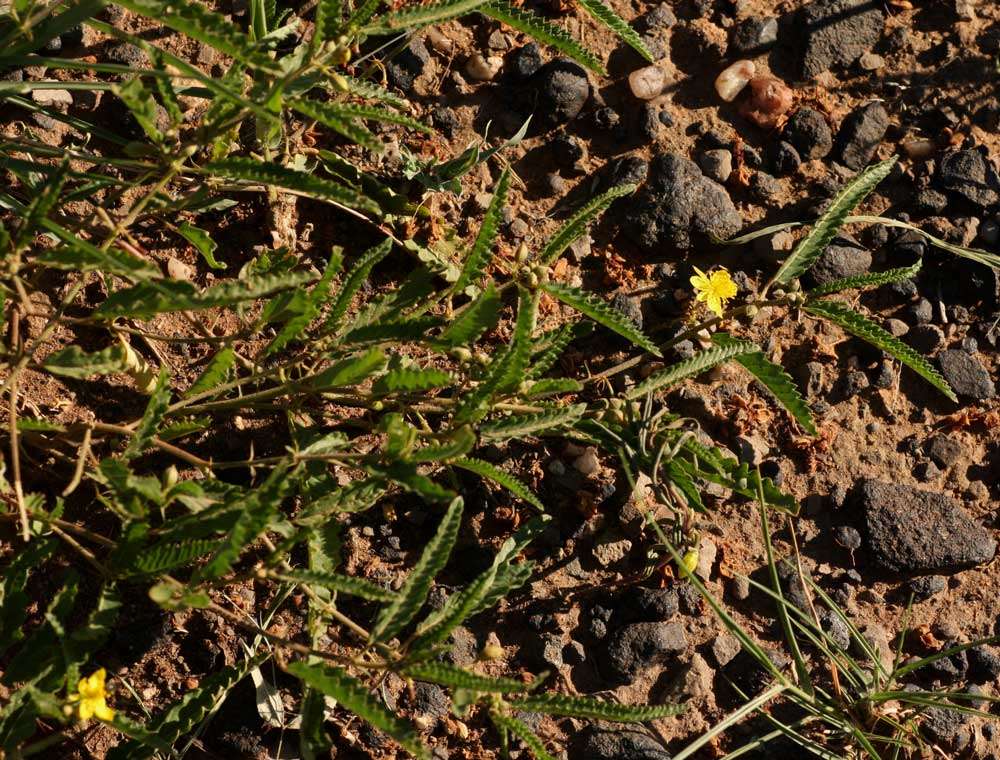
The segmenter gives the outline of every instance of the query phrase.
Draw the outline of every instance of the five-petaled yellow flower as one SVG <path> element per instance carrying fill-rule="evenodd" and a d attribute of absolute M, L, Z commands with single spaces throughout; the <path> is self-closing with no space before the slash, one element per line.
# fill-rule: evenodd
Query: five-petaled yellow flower
<path fill-rule="evenodd" d="M 709 310 L 722 318 L 726 302 L 737 294 L 737 286 L 726 269 L 721 267 L 707 275 L 695 266 L 696 275 L 691 277 L 690 281 L 696 292 L 696 301 L 705 302 Z"/>
<path fill-rule="evenodd" d="M 102 667 L 89 676 L 81 679 L 78 684 L 78 692 L 69 695 L 70 702 L 78 702 L 78 715 L 81 720 L 86 720 L 96 716 L 99 720 L 110 721 L 114 716 L 114 710 L 105 703 L 107 694 L 105 686 L 106 672 Z"/>

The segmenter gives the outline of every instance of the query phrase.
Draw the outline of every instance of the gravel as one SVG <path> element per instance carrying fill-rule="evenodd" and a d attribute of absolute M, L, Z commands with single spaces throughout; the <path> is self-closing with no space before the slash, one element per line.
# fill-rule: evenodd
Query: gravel
<path fill-rule="evenodd" d="M 960 396 L 976 400 L 988 400 L 996 397 L 996 390 L 995 385 L 988 372 L 979 359 L 974 355 L 962 349 L 949 349 L 941 353 L 938 359 L 942 373 L 955 392 Z"/>
<path fill-rule="evenodd" d="M 800 68 L 802 78 L 811 78 L 835 66 L 848 66 L 876 44 L 882 33 L 884 22 L 883 5 L 866 0 L 815 0 L 802 8 L 800 14 L 793 25 L 804 36 Z"/>
<path fill-rule="evenodd" d="M 873 101 L 853 112 L 845 118 L 838 132 L 836 142 L 836 154 L 839 161 L 848 168 L 859 171 L 867 166 L 874 159 L 875 152 L 885 135 L 889 125 L 889 115 L 880 101 Z"/>

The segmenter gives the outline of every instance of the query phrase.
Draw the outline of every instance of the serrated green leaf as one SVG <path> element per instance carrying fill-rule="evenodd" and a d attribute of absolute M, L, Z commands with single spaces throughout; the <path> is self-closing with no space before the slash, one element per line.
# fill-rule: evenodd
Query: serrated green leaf
<path fill-rule="evenodd" d="M 147 281 L 112 293 L 94 312 L 95 317 L 112 319 L 125 316 L 148 319 L 159 313 L 174 311 L 199 310 L 220 306 L 225 306 L 266 297 L 281 291 L 299 287 L 311 278 L 307 273 L 290 272 L 277 275 L 265 275 L 245 280 L 227 280 L 201 291 L 189 282 L 173 280 Z"/>
<path fill-rule="evenodd" d="M 164 136 L 157 126 L 156 104 L 151 94 L 145 87 L 139 78 L 132 78 L 124 83 L 112 85 L 112 91 L 128 108 L 135 120 L 153 143 L 160 144 L 164 143 Z"/>
<path fill-rule="evenodd" d="M 816 435 L 817 431 L 810 411 L 794 382 L 781 366 L 769 361 L 761 350 L 754 352 L 740 354 L 732 358 L 757 379 L 809 434 Z M 739 341 L 724 333 L 715 333 L 711 339 L 718 345 L 724 347 L 739 343 Z"/>
<path fill-rule="evenodd" d="M 614 187 L 599 196 L 591 199 L 570 218 L 549 240 L 538 256 L 539 261 L 546 266 L 552 265 L 569 246 L 586 231 L 587 226 L 598 217 L 617 199 L 634 192 L 637 187 L 632 184 L 622 184 Z"/>
<path fill-rule="evenodd" d="M 640 705 L 632 706 L 600 701 L 592 698 L 554 694 L 543 694 L 513 699 L 509 702 L 513 708 L 527 712 L 539 712 L 550 715 L 622 722 L 643 722 L 673 716 L 683 712 L 684 705 Z"/>
<path fill-rule="evenodd" d="M 309 380 L 309 387 L 316 391 L 328 390 L 352 385 L 356 385 L 366 378 L 370 377 L 385 366 L 385 356 L 380 349 L 374 348 L 365 353 L 347 358 L 333 364 Z"/>
<path fill-rule="evenodd" d="M 372 391 L 374 395 L 387 395 L 395 393 L 412 393 L 445 387 L 453 383 L 454 379 L 450 373 L 436 368 L 428 368 L 424 369 L 413 367 L 411 368 L 400 368 L 391 370 L 377 379 L 373 384 Z"/>
<path fill-rule="evenodd" d="M 580 382 L 569 378 L 549 378 L 534 382 L 523 392 L 524 398 L 538 398 L 558 394 L 578 392 L 584 387 Z"/>
<path fill-rule="evenodd" d="M 881 272 L 869 273 L 852 277 L 842 278 L 819 286 L 808 291 L 807 295 L 812 298 L 834 294 L 846 290 L 871 288 L 894 282 L 910 279 L 918 273 L 922 265 L 922 259 L 920 259 L 909 267 L 895 268 Z"/>
<path fill-rule="evenodd" d="M 353 208 L 377 214 L 380 210 L 377 203 L 347 187 L 315 175 L 267 162 L 246 158 L 227 158 L 206 164 L 205 170 L 213 175 L 229 179 L 278 187 L 312 198 L 329 201 Z"/>
<path fill-rule="evenodd" d="M 550 282 L 541 285 L 540 289 L 580 312 L 591 319 L 625 338 L 631 342 L 656 356 L 661 356 L 660 348 L 647 336 L 626 316 L 593 294 L 571 286 Z"/>
<path fill-rule="evenodd" d="M 340 328 L 341 322 L 355 295 L 367 279 L 375 265 L 383 259 L 390 252 L 392 245 L 392 239 L 386 238 L 382 242 L 366 251 L 358 259 L 347 273 L 345 280 L 332 304 L 324 325 L 324 332 L 335 332 Z"/>
<path fill-rule="evenodd" d="M 497 353 L 476 388 L 464 395 L 455 411 L 454 419 L 457 424 L 475 422 L 481 419 L 488 413 L 490 401 L 499 393 L 519 386 L 530 359 L 531 335 L 534 329 L 537 313 L 538 297 L 537 292 L 529 292 L 520 288 L 517 318 L 510 344 L 503 350 Z"/>
<path fill-rule="evenodd" d="M 160 747 L 159 741 L 166 745 L 168 753 L 172 744 L 199 725 L 221 702 L 230 691 L 254 668 L 264 661 L 264 657 L 256 657 L 241 666 L 226 667 L 201 679 L 199 686 L 188 692 L 177 702 L 151 719 L 145 727 L 145 733 L 158 739 L 158 743 L 150 743 L 137 738 L 135 732 L 125 731 L 132 738 L 113 747 L 107 754 L 107 760 L 151 760 Z"/>
<path fill-rule="evenodd" d="M 470 347 L 488 330 L 494 327 L 499 319 L 501 300 L 492 279 L 482 291 L 451 320 L 438 338 L 438 342 L 450 348 L 460 346 Z"/>
<path fill-rule="evenodd" d="M 556 430 L 571 425 L 583 416 L 586 411 L 586 404 L 577 404 L 564 407 L 556 407 L 536 413 L 513 416 L 484 424 L 480 429 L 480 434 L 483 439 L 499 440 L 539 434 Z"/>
<path fill-rule="evenodd" d="M 589 14 L 605 26 L 614 32 L 644 58 L 648 63 L 654 63 L 654 58 L 640 37 L 630 25 L 609 7 L 599 0 L 580 0 L 580 4 L 587 10 Z"/>
<path fill-rule="evenodd" d="M 387 31 L 395 31 L 403 29 L 418 28 L 438 23 L 467 14 L 482 5 L 487 0 L 446 0 L 416 7 L 409 7 L 392 13 L 380 19 L 378 24 L 370 26 L 363 31 L 369 34 L 377 34 Z"/>
<path fill-rule="evenodd" d="M 204 43 L 252 68 L 275 71 L 277 65 L 263 53 L 258 50 L 245 34 L 229 20 L 196 0 L 122 0 L 119 4 L 134 13 L 148 17 L 157 23 L 165 25 L 189 37 Z"/>
<path fill-rule="evenodd" d="M 525 8 L 519 8 L 501 0 L 495 0 L 478 7 L 480 13 L 503 23 L 555 49 L 602 76 L 606 71 L 598 58 L 579 43 L 566 31 Z"/>
<path fill-rule="evenodd" d="M 580 320 L 576 322 L 568 322 L 545 334 L 535 341 L 533 347 L 532 364 L 527 374 L 529 379 L 537 378 L 546 373 L 559 359 L 571 341 L 590 333 L 593 329 L 593 322 Z"/>
<path fill-rule="evenodd" d="M 430 754 L 420 741 L 414 728 L 388 710 L 356 679 L 339 667 L 297 661 L 286 665 L 286 671 L 310 686 L 333 698 L 341 705 L 391 737 L 405 749 L 418 758 L 429 758 Z"/>
<path fill-rule="evenodd" d="M 438 661 L 427 661 L 406 666 L 402 675 L 420 681 L 424 681 L 454 688 L 459 688 L 491 693 L 519 693 L 529 691 L 533 684 L 506 678 L 495 678 L 481 675 L 447 663 Z"/>
<path fill-rule="evenodd" d="M 460 293 L 469 285 L 483 277 L 494 245 L 501 218 L 501 212 L 506 204 L 510 177 L 509 167 L 505 167 L 499 179 L 475 240 L 458 278 L 452 286 L 452 292 Z"/>
<path fill-rule="evenodd" d="M 809 270 L 834 238 L 844 223 L 846 218 L 874 189 L 890 173 L 898 158 L 894 156 L 887 160 L 869 167 L 845 185 L 832 200 L 825 212 L 782 264 L 773 280 L 778 283 L 787 284 Z"/>
<path fill-rule="evenodd" d="M 89 353 L 74 344 L 51 354 L 42 361 L 42 368 L 55 375 L 80 379 L 84 379 L 96 375 L 121 372 L 127 369 L 125 352 L 121 344 L 116 344 L 97 352 Z"/>
<path fill-rule="evenodd" d="M 381 610 L 371 632 L 371 642 L 384 642 L 393 638 L 411 621 L 425 601 L 434 579 L 446 563 L 458 534 L 464 502 L 460 496 L 452 500 L 435 534 L 424 549 L 420 559 L 408 577 L 395 601 Z"/>
<path fill-rule="evenodd" d="M 874 346 L 888 353 L 918 374 L 939 390 L 952 401 L 957 401 L 957 397 L 943 376 L 917 352 L 893 336 L 884 329 L 848 307 L 836 301 L 819 300 L 806 303 L 803 308 L 807 313 L 830 320 L 848 332 L 868 342 Z"/>
<path fill-rule="evenodd" d="M 183 395 L 187 397 L 195 396 L 215 388 L 224 383 L 230 372 L 235 362 L 235 350 L 231 347 L 226 347 L 216 353 L 208 363 L 203 371 L 192 385 Z"/>
<path fill-rule="evenodd" d="M 698 353 L 694 356 L 670 366 L 651 375 L 645 380 L 625 394 L 627 400 L 637 399 L 671 386 L 687 378 L 696 376 L 715 366 L 738 356 L 758 352 L 760 348 L 752 343 L 744 341 L 735 341 L 725 346 L 717 346 Z"/>
<path fill-rule="evenodd" d="M 225 269 L 225 265 L 217 261 L 214 255 L 217 245 L 205 231 L 187 222 L 183 222 L 177 229 L 179 233 L 198 250 L 204 260 L 211 268 L 216 270 Z"/>
<path fill-rule="evenodd" d="M 363 579 L 331 572 L 320 572 L 313 570 L 286 570 L 274 573 L 270 576 L 280 581 L 319 586 L 340 593 L 373 601 L 388 602 L 395 600 L 397 596 L 395 592 L 389 591 Z"/>
<path fill-rule="evenodd" d="M 378 154 L 384 153 L 385 147 L 381 140 L 363 125 L 355 122 L 354 117 L 346 113 L 335 104 L 303 98 L 289 100 L 288 104 L 291 108 L 307 117 L 324 125 L 346 138 Z"/>
<path fill-rule="evenodd" d="M 525 723 L 518 719 L 504 714 L 497 710 L 491 710 L 489 714 L 491 719 L 498 728 L 509 732 L 522 740 L 536 760 L 555 760 L 554 756 L 546 750 L 542 742 Z"/>
<path fill-rule="evenodd" d="M 135 557 L 134 561 L 130 566 L 116 565 L 116 571 L 123 572 L 135 571 L 141 574 L 157 574 L 190 564 L 199 558 L 208 555 L 218 546 L 218 538 L 209 539 L 195 539 L 178 542 L 168 541 L 159 543 L 144 549 Z"/>
<path fill-rule="evenodd" d="M 463 426 L 454 431 L 440 444 L 426 446 L 412 451 L 409 455 L 409 460 L 416 463 L 425 462 L 445 462 L 468 453 L 477 443 L 476 435 L 472 430 L 471 426 Z"/>
<path fill-rule="evenodd" d="M 531 504 L 541 511 L 545 511 L 544 506 L 538 497 L 521 481 L 490 463 L 476 458 L 462 458 L 454 460 L 450 464 L 478 475 L 502 486 L 519 498 Z"/>

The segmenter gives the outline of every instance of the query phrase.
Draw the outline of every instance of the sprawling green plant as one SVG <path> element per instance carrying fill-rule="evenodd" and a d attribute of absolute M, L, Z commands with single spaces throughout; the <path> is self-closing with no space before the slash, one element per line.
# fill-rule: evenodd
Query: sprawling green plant
<path fill-rule="evenodd" d="M 0 709 L 0 749 L 11 756 L 41 754 L 68 738 L 82 719 L 100 719 L 125 735 L 110 758 L 183 755 L 237 683 L 248 677 L 267 695 L 261 668 L 268 660 L 299 683 L 297 729 L 302 757 L 318 757 L 332 741 L 327 718 L 343 708 L 373 724 L 418 758 L 429 755 L 416 729 L 375 695 L 386 674 L 449 686 L 457 713 L 488 716 L 503 746 L 519 738 L 538 759 L 551 756 L 516 714 L 523 712 L 641 722 L 672 715 L 676 705 L 632 706 L 542 692 L 543 681 L 493 677 L 440 660 L 453 630 L 526 584 L 533 567 L 521 554 L 547 521 L 542 500 L 512 472 L 477 455 L 481 444 L 542 436 L 572 436 L 618 454 L 627 472 L 650 474 L 658 498 L 674 509 L 673 535 L 690 549 L 706 483 L 794 512 L 795 501 L 657 406 L 660 392 L 723 361 L 734 360 L 760 380 L 808 433 L 816 430 L 808 409 L 785 373 L 738 333 L 741 318 L 764 306 L 793 309 L 832 321 L 885 349 L 950 395 L 947 385 L 925 360 L 828 294 L 913 275 L 916 266 L 803 293 L 795 285 L 843 222 L 871 220 L 846 216 L 889 170 L 879 164 L 847 187 L 761 293 L 689 328 L 685 337 L 705 337 L 707 350 L 616 395 L 588 405 L 579 393 L 675 343 L 658 344 L 597 295 L 553 280 L 551 267 L 591 221 L 632 187 L 616 187 L 585 205 L 537 252 L 522 249 L 513 261 L 494 256 L 510 175 L 503 171 L 475 241 L 455 257 L 406 234 L 427 193 L 455 190 L 455 178 L 496 153 L 476 146 L 448 162 L 408 162 L 401 177 L 376 174 L 365 158 L 385 147 L 373 124 L 427 132 L 405 102 L 378 84 L 369 51 L 385 36 L 393 46 L 413 30 L 476 11 L 528 33 L 597 69 L 597 60 L 557 27 L 520 8 L 466 0 L 381 11 L 380 3 L 316 5 L 312 24 L 254 0 L 245 32 L 197 1 L 128 0 L 119 6 L 219 51 L 230 66 L 217 78 L 154 43 L 96 19 L 101 1 L 42 4 L 17 0 L 0 19 L 0 67 L 29 65 L 119 78 L 0 83 L 3 101 L 66 122 L 76 136 L 55 148 L 28 132 L 0 139 L 0 159 L 12 182 L 0 195 L 1 294 L 7 328 L 2 360 L 9 443 L 2 486 L 15 544 L 0 581 L 0 647 L 9 697 Z M 125 598 L 143 592 L 164 610 L 214 613 L 248 633 L 246 660 L 208 675 L 178 703 L 144 719 L 120 691 L 109 703 L 105 690 L 106 645 Z M 438 527 L 395 591 L 343 571 L 339 536 L 353 515 L 407 494 L 427 507 Z M 487 568 L 435 610 L 426 601 L 456 542 L 463 512 L 460 472 L 491 482 L 539 513 L 508 538 Z M 128 421 L 55 422 L 33 403 L 28 380 L 40 373 L 82 388 L 105 377 L 146 398 L 144 414 Z M 272 239 L 235 273 L 227 272 L 206 219 L 248 194 L 266 201 Z M 301 196 L 337 209 L 377 242 L 365 251 L 354 235 L 316 262 L 299 254 L 288 208 Z M 552 376 L 561 353 L 593 323 L 619 334 L 644 352 L 592 378 Z M 145 52 L 149 69 L 36 55 L 49 40 L 81 23 Z M 43 107 L 25 94 L 64 87 L 101 91 L 125 106 L 136 130 L 113 129 Z M 159 236 L 191 244 L 218 276 L 206 288 L 166 275 L 142 242 Z M 218 459 L 216 440 L 238 418 L 281 431 L 242 459 Z M 247 618 L 226 599 L 228 586 L 257 581 L 274 593 L 262 620 Z M 298 638 L 275 635 L 266 624 L 294 590 L 307 601 Z M 553 298 L 588 319 L 540 332 L 536 324 L 541 298 Z M 194 381 L 173 375 L 164 356 L 172 346 L 208 352 Z M 581 5 L 643 53 L 640 39 L 598 0 Z M 316 124 L 340 140 L 317 148 L 303 137 Z M 393 288 L 379 288 L 374 275 L 391 270 Z M 344 596 L 371 602 L 358 614 Z M 995 265 L 986 253 L 952 249 Z"/>

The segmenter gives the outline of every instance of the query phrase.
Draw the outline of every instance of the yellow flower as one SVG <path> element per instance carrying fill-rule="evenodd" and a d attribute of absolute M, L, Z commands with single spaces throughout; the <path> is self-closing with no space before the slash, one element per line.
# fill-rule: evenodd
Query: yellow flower
<path fill-rule="evenodd" d="M 691 277 L 690 281 L 696 292 L 696 302 L 706 302 L 708 309 L 719 317 L 723 317 L 725 303 L 737 294 L 738 287 L 725 268 L 720 268 L 707 275 L 695 266 L 696 275 Z"/>
<path fill-rule="evenodd" d="M 78 715 L 81 720 L 87 720 L 95 716 L 102 721 L 112 721 L 115 711 L 106 704 L 106 698 L 107 694 L 105 686 L 106 671 L 102 667 L 89 676 L 81 679 L 78 684 L 78 692 L 69 695 L 70 702 L 79 702 L 78 709 Z"/>

